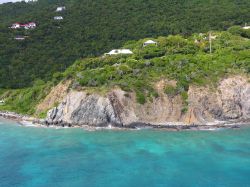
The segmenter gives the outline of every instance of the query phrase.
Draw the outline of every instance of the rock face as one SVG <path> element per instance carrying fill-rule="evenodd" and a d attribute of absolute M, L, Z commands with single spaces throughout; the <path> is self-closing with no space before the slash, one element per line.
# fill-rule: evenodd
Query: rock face
<path fill-rule="evenodd" d="M 52 89 L 52 90 L 41 103 L 40 102 L 36 108 L 36 112 L 38 113 L 42 111 L 47 110 L 53 107 L 55 103 L 57 103 L 61 101 L 67 94 L 67 89 L 68 91 L 69 86 L 71 83 L 72 82 L 68 80 L 60 83 Z"/>
<path fill-rule="evenodd" d="M 247 79 L 239 76 L 235 77 L 222 80 L 219 85 L 215 92 L 208 88 L 204 88 L 192 87 L 189 90 L 189 101 L 191 110 L 196 111 L 196 121 L 204 123 L 211 121 L 218 120 L 227 120 L 250 119 L 250 85 Z"/>
<path fill-rule="evenodd" d="M 112 124 L 116 126 L 121 126 L 122 123 L 113 106 L 111 100 L 107 97 L 102 97 L 94 94 L 92 95 L 87 95 L 83 92 L 71 91 L 64 100 L 59 106 L 54 108 L 48 112 L 47 121 L 52 124 L 65 124 L 69 123 L 73 125 L 80 125 L 101 126 L 105 126 L 109 124 Z"/>
<path fill-rule="evenodd" d="M 135 123 L 143 123 L 155 125 L 173 124 L 173 122 L 178 122 L 184 124 L 205 124 L 219 120 L 246 120 L 250 119 L 250 85 L 247 78 L 239 76 L 225 79 L 220 82 L 217 89 L 213 89 L 206 87 L 199 87 L 191 86 L 188 93 L 189 99 L 188 112 L 184 113 L 182 112 L 183 106 L 183 102 L 180 96 L 170 97 L 163 93 L 163 89 L 166 82 L 162 81 L 156 84 L 156 90 L 158 91 L 159 97 L 147 102 L 143 105 L 138 104 L 136 101 L 136 95 L 133 93 L 127 93 L 119 89 L 114 89 L 112 90 L 104 96 L 93 94 L 88 95 L 86 92 L 70 90 L 66 96 L 61 102 L 58 107 L 51 109 L 48 113 L 46 120 L 47 124 L 62 125 L 68 124 L 75 125 L 104 126 L 112 125 L 115 126 L 128 126 Z"/>
<path fill-rule="evenodd" d="M 85 98 L 87 99 L 82 100 L 80 104 L 75 110 L 72 114 L 71 119 L 73 123 L 80 124 L 93 125 L 104 126 L 108 124 L 121 125 L 121 121 L 115 111 L 110 100 L 108 98 L 100 97 L 99 97 L 95 95 L 91 95 L 87 97 Z"/>

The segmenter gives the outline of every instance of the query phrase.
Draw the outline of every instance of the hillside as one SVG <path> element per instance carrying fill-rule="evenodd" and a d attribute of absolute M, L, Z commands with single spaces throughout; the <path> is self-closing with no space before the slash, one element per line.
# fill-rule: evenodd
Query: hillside
<path fill-rule="evenodd" d="M 46 83 L 40 80 L 35 82 L 33 87 L 21 89 L 7 90 L 4 89 L 0 90 L 0 100 L 3 99 L 6 103 L 0 106 L 0 110 L 6 110 L 15 111 L 20 113 L 44 116 L 49 109 L 58 105 L 67 94 L 69 90 L 83 91 L 90 94 L 95 93 L 103 95 L 107 94 L 110 90 L 118 88 L 128 93 L 133 93 L 135 98 L 135 102 L 141 105 L 152 102 L 162 94 L 170 98 L 180 97 L 179 110 L 184 113 L 188 111 L 189 107 L 189 97 L 188 93 L 191 87 L 209 87 L 213 90 L 217 90 L 220 81 L 227 77 L 238 76 L 249 77 L 250 69 L 250 49 L 249 30 L 243 30 L 239 27 L 232 27 L 227 31 L 211 33 L 212 46 L 210 54 L 209 33 L 192 34 L 189 38 L 179 35 L 172 35 L 165 37 L 152 38 L 147 38 L 136 41 L 128 41 L 123 47 L 131 50 L 134 53 L 130 55 L 116 55 L 85 58 L 78 60 L 64 72 L 54 74 L 53 79 Z M 153 40 L 157 44 L 142 46 L 149 39 Z M 166 83 L 158 85 L 162 81 Z M 159 94 L 159 89 L 163 92 Z"/>
<path fill-rule="evenodd" d="M 147 1 L 143 0 L 131 1 L 110 0 L 104 1 L 78 0 L 73 1 L 67 0 L 62 1 L 56 0 L 40 0 L 36 3 L 9 3 L 0 5 L 0 87 L 5 88 L 20 88 L 31 86 L 36 82 L 49 81 L 56 72 L 63 72 L 78 59 L 84 57 L 91 57 L 100 55 L 112 49 L 120 47 L 128 40 L 137 40 L 142 38 L 151 37 L 166 36 L 170 34 L 181 34 L 185 36 L 189 36 L 193 33 L 206 32 L 210 30 L 224 30 L 233 25 L 242 25 L 246 22 L 250 22 L 250 1 L 246 0 L 232 1 L 234 0 L 212 1 L 204 1 L 196 0 L 182 1 L 178 0 L 170 1 L 155 0 Z M 32 21 L 37 22 L 37 28 L 30 30 L 26 30 L 22 29 L 14 30 L 8 28 L 12 23 L 17 22 L 24 23 Z M 58 6 L 66 6 L 66 10 L 58 13 L 55 11 Z M 53 20 L 53 16 L 63 16 L 64 19 L 60 21 Z M 26 36 L 25 40 L 19 41 L 13 39 L 18 36 Z M 104 62 L 98 62 L 95 66 L 102 67 Z M 87 83 L 80 81 L 83 86 Z M 127 47 L 134 47 L 130 45 Z"/>

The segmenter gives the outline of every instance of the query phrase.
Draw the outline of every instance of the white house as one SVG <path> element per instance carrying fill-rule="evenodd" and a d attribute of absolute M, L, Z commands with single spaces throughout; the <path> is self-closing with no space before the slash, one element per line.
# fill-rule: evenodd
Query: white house
<path fill-rule="evenodd" d="M 35 22 L 32 22 L 28 23 L 28 24 L 30 28 L 35 28 L 36 27 L 36 23 Z"/>
<path fill-rule="evenodd" d="M 13 39 L 17 40 L 21 40 L 19 41 L 24 40 L 25 40 L 25 37 L 23 36 L 17 36 Z"/>
<path fill-rule="evenodd" d="M 55 15 L 54 20 L 63 20 L 63 17 L 61 16 L 56 16 Z"/>
<path fill-rule="evenodd" d="M 57 7 L 56 12 L 60 12 L 66 10 L 66 7 L 64 6 L 60 6 L 62 7 Z"/>
<path fill-rule="evenodd" d="M 144 47 L 150 45 L 157 45 L 157 42 L 156 42 L 152 40 L 149 40 L 143 43 L 143 45 Z"/>
<path fill-rule="evenodd" d="M 210 38 L 214 40 L 218 37 L 215 35 L 211 35 Z"/>
<path fill-rule="evenodd" d="M 11 27 L 9 28 L 16 29 L 21 28 L 21 24 L 19 23 L 13 23 Z"/>
<path fill-rule="evenodd" d="M 37 2 L 39 0 L 25 0 L 26 3 Z"/>
<path fill-rule="evenodd" d="M 111 50 L 109 53 L 105 53 L 105 55 L 115 55 L 124 54 L 129 55 L 134 53 L 129 49 L 113 49 L 115 50 Z"/>
<path fill-rule="evenodd" d="M 4 105 L 5 103 L 5 101 L 4 100 L 0 100 L 0 105 Z"/>
<path fill-rule="evenodd" d="M 243 29 L 247 29 L 245 30 L 250 29 L 250 26 L 244 26 Z"/>
<path fill-rule="evenodd" d="M 22 26 L 26 29 L 32 29 L 36 28 L 36 23 L 34 22 L 29 22 L 29 23 L 22 25 L 20 26 Z"/>
<path fill-rule="evenodd" d="M 32 29 L 36 27 L 36 23 L 34 22 L 28 22 L 30 23 L 23 24 L 17 23 L 13 23 L 11 27 L 9 28 L 16 29 L 23 28 L 28 29 Z"/>

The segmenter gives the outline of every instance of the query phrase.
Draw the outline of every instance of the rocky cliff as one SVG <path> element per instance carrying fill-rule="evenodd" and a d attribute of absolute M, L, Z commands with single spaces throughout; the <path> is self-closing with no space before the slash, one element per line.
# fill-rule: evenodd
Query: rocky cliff
<path fill-rule="evenodd" d="M 105 95 L 96 94 L 89 94 L 86 92 L 69 89 L 66 95 L 61 101 L 59 105 L 49 110 L 46 120 L 47 124 L 62 125 L 78 125 L 101 126 L 106 126 L 110 125 L 127 127 L 137 123 L 144 123 L 154 125 L 179 124 L 201 124 L 205 125 L 213 122 L 233 120 L 250 120 L 250 84 L 248 78 L 241 76 L 235 76 L 220 81 L 217 88 L 190 86 L 188 93 L 188 111 L 184 113 L 182 111 L 184 105 L 180 96 L 168 97 L 163 91 L 164 85 L 169 84 L 169 81 L 165 81 L 163 80 L 156 84 L 156 90 L 158 91 L 159 97 L 153 99 L 153 100 L 142 105 L 136 102 L 136 98 L 135 93 L 129 93 L 125 92 L 120 89 L 113 89 Z"/>

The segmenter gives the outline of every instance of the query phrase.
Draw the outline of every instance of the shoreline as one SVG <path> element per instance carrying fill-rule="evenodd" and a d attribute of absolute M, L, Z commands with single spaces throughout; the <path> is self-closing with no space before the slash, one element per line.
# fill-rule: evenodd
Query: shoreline
<path fill-rule="evenodd" d="M 213 123 L 201 124 L 185 124 L 181 122 L 168 122 L 168 124 L 154 124 L 138 122 L 135 122 L 125 126 L 114 126 L 110 125 L 106 126 L 95 126 L 87 125 L 67 124 L 63 123 L 59 124 L 48 124 L 45 119 L 41 119 L 26 115 L 18 114 L 14 112 L 2 111 L 0 111 L 0 117 L 5 118 L 3 119 L 11 120 L 16 122 L 22 126 L 30 127 L 53 128 L 57 129 L 66 128 L 81 128 L 85 130 L 91 131 L 100 130 L 137 130 L 150 129 L 157 130 L 155 129 L 170 131 L 181 131 L 194 130 L 192 131 L 208 130 L 229 129 L 229 128 L 236 129 L 250 124 L 250 120 L 219 121 L 211 122 Z"/>

